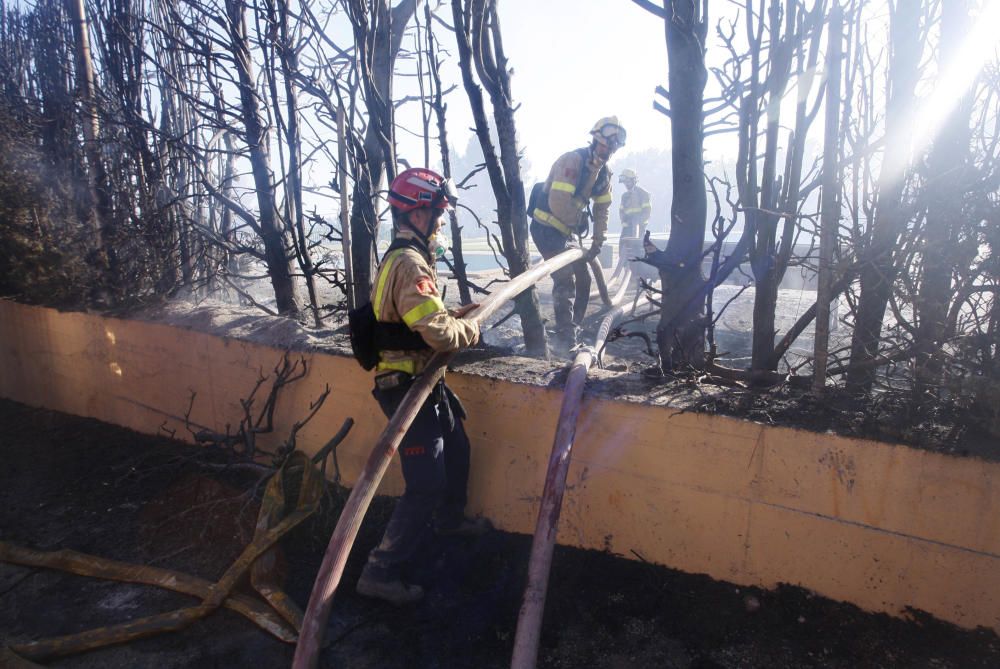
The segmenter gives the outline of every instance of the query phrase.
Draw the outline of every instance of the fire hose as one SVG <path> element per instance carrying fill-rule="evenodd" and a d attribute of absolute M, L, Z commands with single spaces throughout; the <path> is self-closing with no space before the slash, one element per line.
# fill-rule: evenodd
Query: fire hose
<path fill-rule="evenodd" d="M 441 352 L 434 355 L 421 375 L 416 379 L 397 410 L 380 436 L 348 498 L 329 543 L 308 603 L 293 661 L 293 669 L 311 669 L 317 666 L 319 652 L 333 597 L 340 582 L 349 553 L 355 540 L 364 515 L 402 439 L 430 392 L 441 377 L 454 352 Z M 481 323 L 507 302 L 551 273 L 584 257 L 584 250 L 571 249 L 561 253 L 514 278 L 488 297 L 465 318 Z"/>
<path fill-rule="evenodd" d="M 353 418 L 347 418 L 338 432 L 311 459 L 298 451 L 292 452 L 269 480 L 262 499 L 253 539 L 219 581 L 214 583 L 179 571 L 117 561 L 66 549 L 46 552 L 26 548 L 0 541 L 0 561 L 23 566 L 56 569 L 83 576 L 155 586 L 202 599 L 200 605 L 142 618 L 122 624 L 90 630 L 77 634 L 23 643 L 0 649 L 0 667 L 37 667 L 25 658 L 41 659 L 72 654 L 180 629 L 205 616 L 222 606 L 239 613 L 283 642 L 295 643 L 303 614 L 275 582 L 276 544 L 284 535 L 311 515 L 317 509 L 325 478 L 316 465 L 323 464 L 347 435 L 354 423 Z M 233 588 L 248 570 L 253 588 L 263 597 L 264 601 L 233 592 Z"/>
<path fill-rule="evenodd" d="M 0 660 L 41 660 L 80 652 L 178 630 L 224 606 L 240 613 L 281 640 L 292 642 L 300 614 L 294 604 L 272 582 L 267 573 L 267 559 L 282 536 L 308 518 L 317 509 L 323 489 L 323 480 L 315 465 L 303 453 L 296 451 L 289 456 L 279 471 L 272 476 L 265 491 L 253 540 L 216 583 L 170 570 L 109 560 L 68 550 L 41 552 L 0 542 L 0 560 L 20 565 L 59 569 L 78 574 L 120 581 L 154 585 L 197 597 L 203 600 L 198 605 L 140 618 L 121 624 L 89 630 L 75 634 L 11 645 Z M 273 609 L 261 602 L 233 592 L 235 585 L 249 571 L 254 572 L 250 580 Z M 293 489 L 299 490 L 291 509 L 286 501 Z M 257 566 L 262 558 L 266 564 Z"/>
<path fill-rule="evenodd" d="M 579 350 L 569 370 L 546 477 L 530 554 L 527 582 L 517 624 L 511 665 L 512 669 L 531 669 L 535 667 L 540 639 L 542 619 L 562 503 L 584 388 L 589 369 L 597 357 L 596 350 L 607 337 L 615 321 L 623 312 L 623 306 L 616 306 L 602 318 L 594 347 L 584 347 Z M 626 270 L 611 304 L 620 305 L 630 284 L 631 270 Z"/>

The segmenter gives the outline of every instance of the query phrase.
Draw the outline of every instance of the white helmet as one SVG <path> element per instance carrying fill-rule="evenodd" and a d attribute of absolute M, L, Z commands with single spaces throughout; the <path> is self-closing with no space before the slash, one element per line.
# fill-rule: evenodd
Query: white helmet
<path fill-rule="evenodd" d="M 626 131 L 620 124 L 617 116 L 610 116 L 599 119 L 595 124 L 590 133 L 596 141 L 602 144 L 609 145 L 613 151 L 624 146 L 626 139 Z"/>

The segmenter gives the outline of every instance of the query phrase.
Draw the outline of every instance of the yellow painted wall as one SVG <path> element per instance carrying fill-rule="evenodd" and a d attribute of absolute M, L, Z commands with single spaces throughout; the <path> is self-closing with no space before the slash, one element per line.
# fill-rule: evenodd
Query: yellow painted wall
<path fill-rule="evenodd" d="M 909 605 L 965 627 L 986 626 L 1000 632 L 1000 464 L 971 458 L 957 458 L 894 445 L 756 424 L 731 418 L 683 413 L 667 408 L 588 398 L 582 411 L 559 531 L 560 543 L 610 551 L 741 584 L 772 587 L 783 581 L 871 610 L 899 614 Z M 277 349 L 178 328 L 0 302 L 0 396 L 153 433 L 165 428 L 187 438 L 182 419 L 191 391 L 197 392 L 191 421 L 218 431 L 240 420 L 238 399 L 246 396 L 262 371 L 269 375 L 283 354 Z M 560 391 L 451 372 L 450 383 L 463 398 L 470 415 L 467 427 L 474 448 L 469 510 L 489 515 L 504 530 L 531 534 L 561 399 Z M 262 439 L 265 446 L 280 440 L 327 383 L 335 390 L 316 417 L 299 433 L 299 445 L 308 452 L 318 450 L 349 415 L 357 424 L 338 451 L 346 483 L 353 482 L 385 421 L 370 393 L 370 376 L 347 357 L 305 351 L 310 374 L 280 394 L 275 436 Z M 393 466 L 379 491 L 397 495 L 402 488 L 398 465 Z"/>

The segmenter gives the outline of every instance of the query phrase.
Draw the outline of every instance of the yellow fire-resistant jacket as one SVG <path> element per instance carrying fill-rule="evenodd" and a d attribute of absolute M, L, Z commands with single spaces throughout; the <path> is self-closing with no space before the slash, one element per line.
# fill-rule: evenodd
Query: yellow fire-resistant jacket
<path fill-rule="evenodd" d="M 416 374 L 420 373 L 435 352 L 456 350 L 474 344 L 479 338 L 479 325 L 474 321 L 456 318 L 445 308 L 437 287 L 437 276 L 431 258 L 420 251 L 408 247 L 390 251 L 381 262 L 373 284 L 371 301 L 377 320 L 384 322 L 401 322 L 420 335 L 431 348 L 413 351 L 381 351 L 376 373 L 393 370 Z M 395 237 L 417 238 L 411 230 L 398 230 Z"/>
<path fill-rule="evenodd" d="M 630 232 L 634 235 L 647 223 L 651 215 L 651 195 L 639 186 L 634 186 L 631 191 L 626 190 L 620 201 L 620 217 L 622 225 L 623 233 Z"/>
<path fill-rule="evenodd" d="M 530 213 L 534 219 L 558 230 L 567 237 L 580 231 L 581 216 L 590 199 L 593 203 L 592 210 L 594 224 L 593 239 L 596 244 L 605 241 L 610 207 L 612 201 L 611 182 L 609 177 L 607 186 L 598 192 L 593 192 L 596 181 L 603 163 L 593 158 L 586 162 L 580 151 L 572 151 L 564 154 L 553 164 L 545 184 L 545 190 L 547 197 L 548 211 L 537 208 Z M 587 170 L 587 177 L 581 185 L 578 192 L 577 185 L 583 169 Z M 592 155 L 588 150 L 587 155 Z"/>

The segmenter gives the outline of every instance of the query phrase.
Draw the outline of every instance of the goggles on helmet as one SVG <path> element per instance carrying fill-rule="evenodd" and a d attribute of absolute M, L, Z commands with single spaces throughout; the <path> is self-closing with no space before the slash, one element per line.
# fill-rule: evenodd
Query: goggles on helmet
<path fill-rule="evenodd" d="M 598 140 L 608 145 L 613 150 L 622 148 L 625 144 L 627 134 L 625 129 L 621 126 L 610 124 L 606 124 L 594 133 Z"/>
<path fill-rule="evenodd" d="M 436 190 L 429 206 L 433 208 L 438 206 L 442 201 L 453 208 L 457 203 L 459 198 L 457 190 L 452 179 L 446 178 L 441 183 Z"/>

